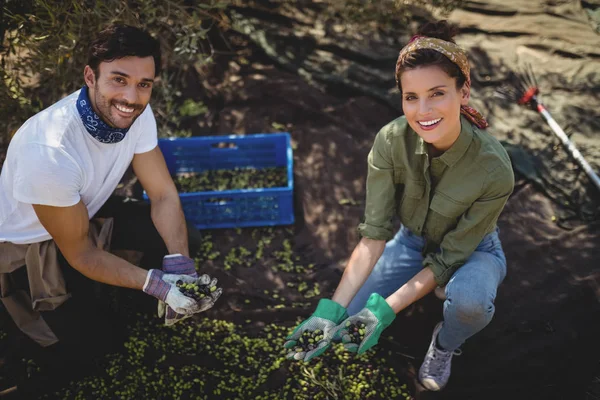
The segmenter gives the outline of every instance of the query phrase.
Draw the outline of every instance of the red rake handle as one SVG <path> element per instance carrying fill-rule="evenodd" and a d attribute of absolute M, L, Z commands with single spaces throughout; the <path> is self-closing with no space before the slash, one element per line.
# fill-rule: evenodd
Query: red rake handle
<path fill-rule="evenodd" d="M 542 104 L 537 104 L 537 110 L 544 118 L 550 127 L 566 148 L 570 154 L 585 172 L 597 188 L 600 190 L 600 177 L 596 174 L 592 168 L 572 142 L 570 140 L 566 134 Z"/>

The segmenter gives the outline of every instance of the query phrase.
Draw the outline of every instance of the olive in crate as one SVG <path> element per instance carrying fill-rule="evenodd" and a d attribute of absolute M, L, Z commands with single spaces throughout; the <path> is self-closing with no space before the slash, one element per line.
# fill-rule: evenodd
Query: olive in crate
<path fill-rule="evenodd" d="M 366 332 L 366 325 L 362 322 L 358 321 L 354 323 L 347 321 L 344 327 L 345 331 L 346 331 L 342 337 L 343 343 L 351 343 L 360 344 L 363 340 L 365 336 Z"/>
<path fill-rule="evenodd" d="M 182 293 L 186 296 L 191 298 L 197 301 L 197 302 L 209 295 L 218 288 L 215 286 L 204 285 L 202 284 L 199 285 L 195 283 L 185 283 L 179 279 L 176 283 L 176 285 L 180 291 Z"/>
<path fill-rule="evenodd" d="M 298 340 L 295 346 L 291 348 L 291 351 L 287 354 L 287 358 L 290 359 L 300 360 L 304 358 L 307 352 L 317 349 L 319 342 L 323 340 L 325 336 L 322 330 L 318 329 L 312 331 L 308 330 L 304 331 Z"/>
<path fill-rule="evenodd" d="M 220 191 L 246 189 L 285 187 L 287 186 L 287 167 L 272 167 L 262 169 L 248 168 L 244 168 L 212 170 L 194 173 L 184 173 L 174 176 L 173 179 L 179 191 L 183 193 L 209 191 Z"/>

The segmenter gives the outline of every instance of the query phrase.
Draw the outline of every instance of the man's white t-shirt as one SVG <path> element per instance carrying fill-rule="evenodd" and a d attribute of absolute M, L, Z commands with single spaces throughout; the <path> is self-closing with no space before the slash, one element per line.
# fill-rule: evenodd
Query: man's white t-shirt
<path fill-rule="evenodd" d="M 27 120 L 12 138 L 0 176 L 0 242 L 10 242 L 18 244 L 38 243 L 52 238 L 38 220 L 32 204 L 66 207 L 76 205 L 81 199 L 87 208 L 89 217 L 93 217 L 113 192 L 136 154 L 147 152 L 157 147 L 157 129 L 153 113 L 149 105 L 132 125 L 122 141 L 112 144 L 101 143 L 86 131 L 76 107 L 79 90 Z"/>

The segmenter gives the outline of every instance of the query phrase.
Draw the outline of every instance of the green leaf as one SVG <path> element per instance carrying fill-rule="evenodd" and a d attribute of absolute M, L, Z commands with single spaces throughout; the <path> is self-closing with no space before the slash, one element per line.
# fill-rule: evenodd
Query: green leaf
<path fill-rule="evenodd" d="M 181 107 L 180 106 L 179 112 L 180 116 L 185 117 L 195 117 L 206 113 L 208 109 L 202 102 L 198 101 L 198 102 L 191 99 L 186 99 Z"/>

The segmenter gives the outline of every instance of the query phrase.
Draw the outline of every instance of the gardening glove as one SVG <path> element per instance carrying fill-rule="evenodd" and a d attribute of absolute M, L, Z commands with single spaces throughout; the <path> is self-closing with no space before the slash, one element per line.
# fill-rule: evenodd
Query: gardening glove
<path fill-rule="evenodd" d="M 164 302 L 170 307 L 178 313 L 187 315 L 199 312 L 200 307 L 198 303 L 193 299 L 184 295 L 176 286 L 176 282 L 180 280 L 186 283 L 192 283 L 197 280 L 187 275 L 164 274 L 161 270 L 153 269 L 148 271 L 145 283 L 143 287 L 144 292 Z"/>
<path fill-rule="evenodd" d="M 172 255 L 167 255 L 163 258 L 162 267 L 163 272 L 170 274 L 182 274 L 190 276 L 194 278 L 198 277 L 195 267 L 195 261 L 180 254 L 174 254 Z M 165 317 L 165 325 L 171 325 L 190 316 L 191 315 L 176 314 L 172 308 L 166 306 L 165 302 L 158 300 L 158 317 L 160 318 Z"/>
<path fill-rule="evenodd" d="M 313 358 L 319 356 L 330 346 L 336 326 L 348 316 L 346 308 L 334 301 L 327 299 L 321 299 L 314 313 L 307 319 L 297 326 L 291 335 L 286 338 L 287 340 L 284 344 L 285 348 L 290 350 L 285 358 L 291 359 L 309 361 Z"/>
<path fill-rule="evenodd" d="M 199 313 L 207 310 L 213 307 L 215 303 L 222 294 L 222 288 L 217 288 L 217 278 L 212 278 L 205 273 L 198 278 L 190 282 L 200 287 L 204 286 L 210 289 L 207 293 L 194 292 L 191 287 L 185 287 L 185 285 L 178 289 L 190 291 L 192 290 L 191 294 L 198 305 L 198 309 L 194 313 Z M 169 326 L 182 319 L 190 315 L 181 316 L 178 311 L 167 306 L 165 316 L 165 324 Z M 183 284 L 187 282 L 180 282 Z"/>
<path fill-rule="evenodd" d="M 179 254 L 171 256 L 166 256 L 163 261 L 163 268 L 164 272 L 181 273 L 196 279 L 191 282 L 186 281 L 182 283 L 194 283 L 200 286 L 202 285 L 211 288 L 210 293 L 203 298 L 197 301 L 199 308 L 198 312 L 203 312 L 213 307 L 215 303 L 222 293 L 222 288 L 217 288 L 217 279 L 204 274 L 198 278 L 195 268 L 195 264 L 193 260 Z M 158 311 L 159 317 L 165 316 L 165 325 L 169 326 L 190 316 L 178 313 L 170 307 L 166 307 L 163 303 L 159 302 Z"/>
<path fill-rule="evenodd" d="M 336 331 L 341 337 L 347 351 L 358 353 L 358 356 L 377 344 L 381 334 L 393 321 L 396 315 L 383 297 L 376 293 L 372 293 L 369 298 L 365 307 L 356 314 L 348 318 L 339 325 Z"/>

